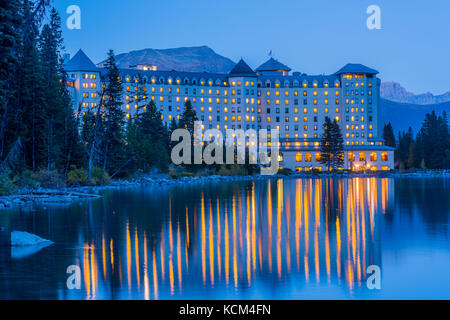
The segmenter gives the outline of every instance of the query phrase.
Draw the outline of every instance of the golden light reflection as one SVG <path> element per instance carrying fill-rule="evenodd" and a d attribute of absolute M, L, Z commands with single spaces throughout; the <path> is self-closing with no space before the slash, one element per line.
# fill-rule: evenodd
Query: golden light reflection
<path fill-rule="evenodd" d="M 136 225 L 135 232 L 135 258 L 136 272 L 137 286 L 139 290 L 140 284 L 140 270 L 139 265 L 140 267 L 139 254 L 139 243 L 137 226 Z"/>
<path fill-rule="evenodd" d="M 131 290 L 131 242 L 130 231 L 129 220 L 127 220 L 126 231 L 126 255 L 127 259 L 126 261 L 127 269 L 128 289 Z"/>
<path fill-rule="evenodd" d="M 101 298 L 113 289 L 105 290 L 104 286 L 113 284 L 122 286 L 122 277 L 126 277 L 128 286 L 123 289 L 140 295 L 145 299 L 156 299 L 180 295 L 191 287 L 201 290 L 198 283 L 217 288 L 222 284 L 229 286 L 231 276 L 234 288 L 238 289 L 242 286 L 250 288 L 271 276 L 279 281 L 299 283 L 300 288 L 309 283 L 311 270 L 318 284 L 326 278 L 328 283 L 344 284 L 350 291 L 363 289 L 368 265 L 381 263 L 380 253 L 374 243 L 378 218 L 389 209 L 393 183 L 387 179 L 379 180 L 372 178 L 355 178 L 336 181 L 321 179 L 285 180 L 269 181 L 262 183 L 252 182 L 244 189 L 234 189 L 231 196 L 221 198 L 210 192 L 202 192 L 196 205 L 181 207 L 181 213 L 169 202 L 168 219 L 160 226 L 149 228 L 131 219 L 124 220 L 126 236 L 122 240 L 105 229 L 94 239 L 84 242 L 80 254 L 85 294 L 88 299 Z M 276 197 L 276 217 L 273 216 L 272 188 Z M 276 238 L 271 236 L 276 223 Z M 165 284 L 165 272 L 169 281 Z M 273 271 L 273 257 L 276 265 Z M 275 249 L 275 258 L 271 255 Z M 111 281 L 118 278 L 120 282 Z"/>

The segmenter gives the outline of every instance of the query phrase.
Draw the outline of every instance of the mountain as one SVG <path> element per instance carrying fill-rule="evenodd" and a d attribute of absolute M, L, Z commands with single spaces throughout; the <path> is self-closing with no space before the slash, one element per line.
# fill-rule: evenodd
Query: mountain
<path fill-rule="evenodd" d="M 380 102 L 380 122 L 381 126 L 391 121 L 395 134 L 399 131 L 407 131 L 410 126 L 412 127 L 414 133 L 417 133 L 421 127 L 426 113 L 430 113 L 434 110 L 440 116 L 444 110 L 450 115 L 450 101 L 442 103 L 421 105 L 420 104 L 400 103 L 381 98 Z"/>
<path fill-rule="evenodd" d="M 186 47 L 167 49 L 145 49 L 117 55 L 116 58 L 119 68 L 128 68 L 132 65 L 144 64 L 149 65 L 156 65 L 158 70 L 169 70 L 196 72 L 226 73 L 234 67 L 235 63 L 230 59 L 220 55 L 215 52 L 210 48 L 206 46 L 200 46 L 198 47 Z M 102 67 L 105 60 L 96 66 Z"/>
<path fill-rule="evenodd" d="M 380 89 L 380 94 L 382 98 L 393 101 L 403 103 L 407 103 L 419 105 L 437 104 L 444 103 L 450 101 L 450 91 L 441 95 L 434 95 L 430 93 L 419 94 L 417 95 L 408 91 L 398 83 L 394 82 L 382 82 Z"/>

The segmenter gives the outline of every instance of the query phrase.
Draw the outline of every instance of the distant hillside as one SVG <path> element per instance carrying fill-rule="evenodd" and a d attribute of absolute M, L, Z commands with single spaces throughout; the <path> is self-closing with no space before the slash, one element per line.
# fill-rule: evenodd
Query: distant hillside
<path fill-rule="evenodd" d="M 143 64 L 149 64 L 156 65 L 159 70 L 169 70 L 197 72 L 222 73 L 226 73 L 232 69 L 235 64 L 233 61 L 216 53 L 210 48 L 206 46 L 198 47 L 185 47 L 169 49 L 145 49 L 117 55 L 116 58 L 119 68 L 128 68 L 132 65 Z M 97 65 L 102 66 L 105 60 Z"/>
<path fill-rule="evenodd" d="M 395 134 L 399 131 L 406 131 L 410 125 L 413 129 L 414 133 L 417 133 L 419 129 L 420 129 L 426 113 L 430 113 L 433 109 L 440 116 L 444 110 L 450 115 L 450 102 L 435 104 L 420 105 L 416 104 L 400 103 L 383 99 L 380 100 L 381 125 L 391 122 L 393 126 Z"/>
<path fill-rule="evenodd" d="M 430 93 L 418 94 L 417 95 L 408 91 L 398 83 L 394 82 L 382 82 L 380 90 L 380 94 L 382 98 L 393 101 L 403 103 L 407 103 L 421 105 L 438 104 L 450 101 L 450 92 L 440 95 L 434 95 Z"/>

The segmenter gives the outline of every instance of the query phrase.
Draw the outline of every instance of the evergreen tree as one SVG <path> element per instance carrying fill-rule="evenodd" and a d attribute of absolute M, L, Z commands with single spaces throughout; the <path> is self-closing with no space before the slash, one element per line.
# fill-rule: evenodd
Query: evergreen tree
<path fill-rule="evenodd" d="M 390 122 L 386 125 L 386 123 L 383 128 L 383 132 L 382 137 L 384 141 L 386 146 L 389 146 L 395 148 L 396 146 L 395 136 L 394 133 L 393 128 Z"/>
<path fill-rule="evenodd" d="M 414 142 L 413 136 L 412 129 L 413 128 L 409 127 L 408 131 L 399 133 L 398 141 L 399 141 L 395 156 L 396 158 L 397 163 L 397 167 L 401 169 L 405 169 L 408 168 L 408 161 L 410 157 L 411 147 L 411 146 Z"/>
<path fill-rule="evenodd" d="M 446 150 L 450 149 L 449 133 L 448 128 L 448 122 L 446 113 L 444 111 L 443 115 L 438 117 L 433 110 L 430 114 L 426 114 L 420 133 L 422 137 L 422 146 L 425 163 L 427 168 L 436 169 L 446 168 Z"/>
<path fill-rule="evenodd" d="M 170 134 L 174 131 L 179 128 L 179 124 L 175 118 L 172 118 L 171 122 L 170 123 L 169 130 Z"/>
<path fill-rule="evenodd" d="M 20 134 L 24 145 L 24 149 L 27 165 L 34 170 L 45 166 L 47 162 L 45 155 L 45 149 L 47 138 L 46 133 L 47 125 L 46 120 L 48 115 L 43 111 L 43 107 L 47 102 L 46 96 L 47 90 L 44 85 L 45 81 L 43 75 L 44 69 L 42 65 L 41 54 L 38 49 L 38 39 L 39 35 L 38 26 L 38 22 L 32 19 L 33 13 L 33 9 L 29 1 L 24 1 L 23 14 L 23 21 L 28 24 L 28 31 L 23 34 L 24 36 L 20 58 L 21 62 L 17 78 L 19 82 L 19 105 L 23 105 L 22 109 Z"/>
<path fill-rule="evenodd" d="M 411 142 L 409 146 L 408 158 L 407 163 L 407 168 L 414 168 L 416 163 L 415 154 L 416 144 L 415 142 Z"/>
<path fill-rule="evenodd" d="M 116 63 L 114 52 L 110 49 L 105 65 L 106 73 L 103 86 L 105 86 L 104 95 L 105 99 L 103 104 L 104 106 L 103 137 L 103 169 L 112 173 L 119 169 L 127 161 L 124 148 L 124 117 L 125 115 L 121 108 L 123 102 L 122 99 L 122 85 L 120 77 L 120 73 Z"/>
<path fill-rule="evenodd" d="M 155 167 L 163 171 L 167 170 L 169 159 L 169 144 L 167 128 L 163 123 L 161 118 L 161 114 L 158 110 L 154 102 L 150 101 L 144 112 L 136 119 L 137 135 L 137 142 L 135 148 L 139 164 L 142 170 L 147 171 L 151 168 Z"/>
<path fill-rule="evenodd" d="M 344 143 L 342 134 L 339 125 L 335 119 L 332 123 L 331 118 L 326 117 L 323 127 L 324 131 L 322 135 L 321 142 L 321 158 L 320 162 L 326 166 L 327 170 L 330 168 L 334 170 L 343 166 L 344 162 Z"/>
<path fill-rule="evenodd" d="M 332 129 L 333 145 L 333 169 L 339 168 L 343 167 L 344 163 L 344 141 L 342 133 L 338 123 L 336 119 L 333 122 L 332 126 L 333 130 Z"/>
<path fill-rule="evenodd" d="M 179 127 L 187 129 L 190 133 L 192 136 L 194 132 L 194 122 L 198 120 L 196 113 L 193 109 L 192 105 L 190 100 L 186 100 L 184 108 L 184 111 L 181 118 L 179 122 Z"/>
<path fill-rule="evenodd" d="M 66 88 L 66 78 L 63 65 L 62 53 L 64 49 L 61 26 L 61 20 L 54 7 L 50 14 L 49 23 L 44 25 L 40 37 L 39 45 L 42 64 L 42 73 L 45 79 L 43 92 L 45 97 L 44 105 L 41 110 L 45 123 L 45 148 L 41 148 L 41 154 L 45 154 L 47 161 L 47 170 L 51 170 L 59 168 L 68 168 L 70 159 L 69 152 L 69 137 L 73 140 L 75 128 L 73 116 L 73 110 L 68 92 Z"/>
<path fill-rule="evenodd" d="M 13 77 L 18 64 L 17 54 L 19 50 L 21 42 L 21 29 L 22 27 L 20 15 L 20 0 L 4 0 L 0 2 L 0 92 L 0 159 L 4 158 L 13 142 L 17 139 L 10 131 L 10 120 L 15 117 L 15 106 L 13 100 L 16 94 L 15 87 L 15 77 Z"/>
<path fill-rule="evenodd" d="M 178 126 L 180 128 L 187 129 L 191 136 L 191 164 L 185 164 L 186 168 L 192 171 L 196 167 L 194 164 L 194 154 L 195 150 L 194 146 L 195 142 L 195 138 L 196 138 L 194 130 L 194 124 L 198 119 L 195 111 L 194 111 L 190 100 L 186 100 L 182 116 L 179 121 Z M 201 166 L 197 165 L 197 168 Z M 199 139 L 201 137 L 196 137 Z"/>
<path fill-rule="evenodd" d="M 323 133 L 322 135 L 320 144 L 321 148 L 321 157 L 320 162 L 325 165 L 327 170 L 332 167 L 333 147 L 333 142 L 334 144 L 332 130 L 333 130 L 332 125 L 332 123 L 329 117 L 325 117 L 325 121 L 323 125 Z"/>
<path fill-rule="evenodd" d="M 89 108 L 85 112 L 81 113 L 81 102 L 78 111 L 78 119 L 82 120 L 81 127 L 82 127 L 81 134 L 82 141 L 87 158 L 88 180 L 90 180 L 92 176 L 92 169 L 100 157 L 102 144 L 103 140 L 104 116 L 102 109 L 104 109 L 104 102 L 105 100 L 104 89 L 102 89 L 100 97 L 101 104 L 99 103 L 96 110 L 93 110 Z"/>

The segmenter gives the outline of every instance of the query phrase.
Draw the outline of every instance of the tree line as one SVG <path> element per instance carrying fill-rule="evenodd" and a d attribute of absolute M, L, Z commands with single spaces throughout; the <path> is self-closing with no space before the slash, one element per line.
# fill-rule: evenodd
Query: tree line
<path fill-rule="evenodd" d="M 139 108 L 133 118 L 125 119 L 122 107 L 122 84 L 113 51 L 109 52 L 105 70 L 101 77 L 100 102 L 93 109 L 74 105 L 67 84 L 68 78 L 64 68 L 64 43 L 62 35 L 61 19 L 55 9 L 50 7 L 49 0 L 9 0 L 0 2 L 1 18 L 0 23 L 0 194 L 11 193 L 19 187 L 55 185 L 63 185 L 67 182 L 79 184 L 104 183 L 114 176 L 126 175 L 138 171 L 147 171 L 155 167 L 164 171 L 169 163 L 169 130 L 162 122 L 161 115 L 152 101 L 147 101 L 144 93 L 140 94 Z"/>
<path fill-rule="evenodd" d="M 450 138 L 447 114 L 444 110 L 442 115 L 437 115 L 433 110 L 431 113 L 427 113 L 419 131 L 414 135 L 411 127 L 406 131 L 399 132 L 396 139 L 391 123 L 384 125 L 382 137 L 387 145 L 395 148 L 395 167 L 399 169 L 450 169 Z"/>

